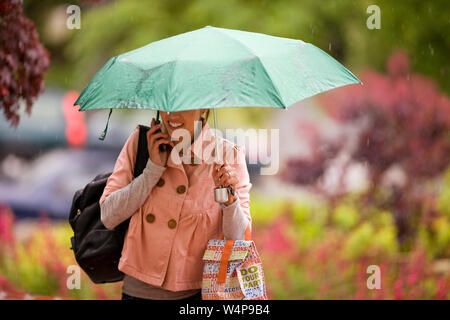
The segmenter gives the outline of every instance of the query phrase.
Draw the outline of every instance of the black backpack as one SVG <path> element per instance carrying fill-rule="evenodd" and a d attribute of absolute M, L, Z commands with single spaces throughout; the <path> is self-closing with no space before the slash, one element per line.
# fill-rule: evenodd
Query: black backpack
<path fill-rule="evenodd" d="M 118 269 L 118 265 L 122 250 L 127 229 L 131 218 L 128 219 L 112 230 L 108 230 L 101 221 L 100 208 L 99 201 L 102 195 L 108 179 L 112 172 L 98 175 L 82 189 L 79 190 L 75 193 L 70 211 L 69 222 L 74 232 L 71 242 L 76 261 L 94 283 L 104 283 L 115 282 L 123 280 L 124 274 Z M 134 172 L 135 178 L 141 174 L 146 166 L 149 157 L 146 132 L 150 129 L 149 126 L 139 125 L 139 139 Z"/>

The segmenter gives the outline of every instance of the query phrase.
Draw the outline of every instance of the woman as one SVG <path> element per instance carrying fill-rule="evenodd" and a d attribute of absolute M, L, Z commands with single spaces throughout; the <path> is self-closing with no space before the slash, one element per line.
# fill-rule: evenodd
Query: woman
<path fill-rule="evenodd" d="M 203 264 L 202 258 L 209 239 L 220 239 L 223 234 L 226 239 L 245 239 L 245 233 L 251 234 L 251 219 L 249 207 L 249 192 L 251 185 L 245 159 L 245 148 L 219 137 L 219 143 L 225 164 L 212 163 L 215 151 L 215 138 L 207 122 L 209 109 L 194 110 L 175 112 L 161 112 L 161 119 L 168 133 L 161 132 L 162 124 L 156 125 L 153 118 L 147 135 L 149 159 L 143 173 L 134 180 L 133 174 L 139 135 L 139 127 L 135 129 L 126 142 L 118 157 L 112 174 L 109 178 L 103 193 L 99 201 L 101 209 L 101 219 L 106 228 L 113 229 L 122 222 L 131 217 L 118 269 L 125 273 L 122 291 L 122 299 L 183 300 L 201 300 L 201 295 Z M 221 185 L 234 187 L 235 195 L 228 193 L 229 199 L 225 204 L 215 202 L 213 189 Z M 180 154 L 179 142 L 189 146 L 189 154 Z M 182 137 L 191 137 L 190 143 L 178 138 L 180 132 L 189 134 Z M 165 151 L 160 151 L 160 144 L 168 145 Z M 201 121 L 201 126 L 195 126 L 196 121 Z"/>

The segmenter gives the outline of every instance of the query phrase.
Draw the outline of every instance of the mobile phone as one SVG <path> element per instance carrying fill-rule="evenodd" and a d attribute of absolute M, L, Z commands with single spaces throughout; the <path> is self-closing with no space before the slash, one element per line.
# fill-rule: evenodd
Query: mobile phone
<path fill-rule="evenodd" d="M 156 117 L 155 125 L 161 124 L 161 129 L 159 129 L 154 133 L 160 132 L 167 133 L 167 130 L 164 124 L 160 119 L 160 113 L 158 109 Z M 168 150 L 170 146 L 171 145 L 165 144 L 160 144 L 159 147 L 160 152 L 163 152 Z"/>

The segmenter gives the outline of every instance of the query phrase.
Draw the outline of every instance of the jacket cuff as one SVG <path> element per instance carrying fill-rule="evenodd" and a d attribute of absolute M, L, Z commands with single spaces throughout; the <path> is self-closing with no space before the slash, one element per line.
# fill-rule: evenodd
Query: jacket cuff
<path fill-rule="evenodd" d="M 226 205 L 222 203 L 220 203 L 221 208 L 223 209 L 227 208 L 227 210 L 233 210 L 237 207 L 236 206 L 240 204 L 240 202 L 239 197 L 236 197 L 236 200 L 232 203 L 228 205 Z"/>
<path fill-rule="evenodd" d="M 152 174 L 159 175 L 163 175 L 161 174 L 165 171 L 166 167 L 162 166 L 156 164 L 151 161 L 150 157 L 149 157 L 147 162 L 146 167 L 145 169 L 149 170 Z"/>

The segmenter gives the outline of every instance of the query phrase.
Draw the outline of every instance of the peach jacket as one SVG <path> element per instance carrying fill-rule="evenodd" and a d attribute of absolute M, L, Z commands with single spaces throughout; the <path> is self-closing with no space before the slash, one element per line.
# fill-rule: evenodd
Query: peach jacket
<path fill-rule="evenodd" d="M 193 153 L 200 159 L 209 159 L 197 165 L 188 180 L 179 154 L 174 147 L 169 157 L 166 168 L 157 184 L 153 187 L 142 205 L 131 217 L 129 228 L 126 235 L 118 270 L 150 285 L 172 291 L 178 291 L 202 288 L 203 263 L 202 258 L 209 239 L 220 239 L 223 235 L 222 223 L 223 219 L 222 205 L 214 201 L 213 191 L 215 187 L 212 175 L 211 155 L 215 152 L 215 138 L 209 126 L 205 124 L 199 136 L 191 146 Z M 126 142 L 117 160 L 112 174 L 109 178 L 99 202 L 101 204 L 113 192 L 125 187 L 132 181 L 139 134 L 139 130 L 137 126 Z M 249 204 L 249 192 L 252 186 L 245 161 L 245 148 L 220 137 L 218 145 L 222 147 L 224 159 L 234 159 L 232 165 L 238 175 L 239 183 L 236 189 L 240 206 L 249 222 L 245 233 L 251 236 L 251 220 Z"/>

